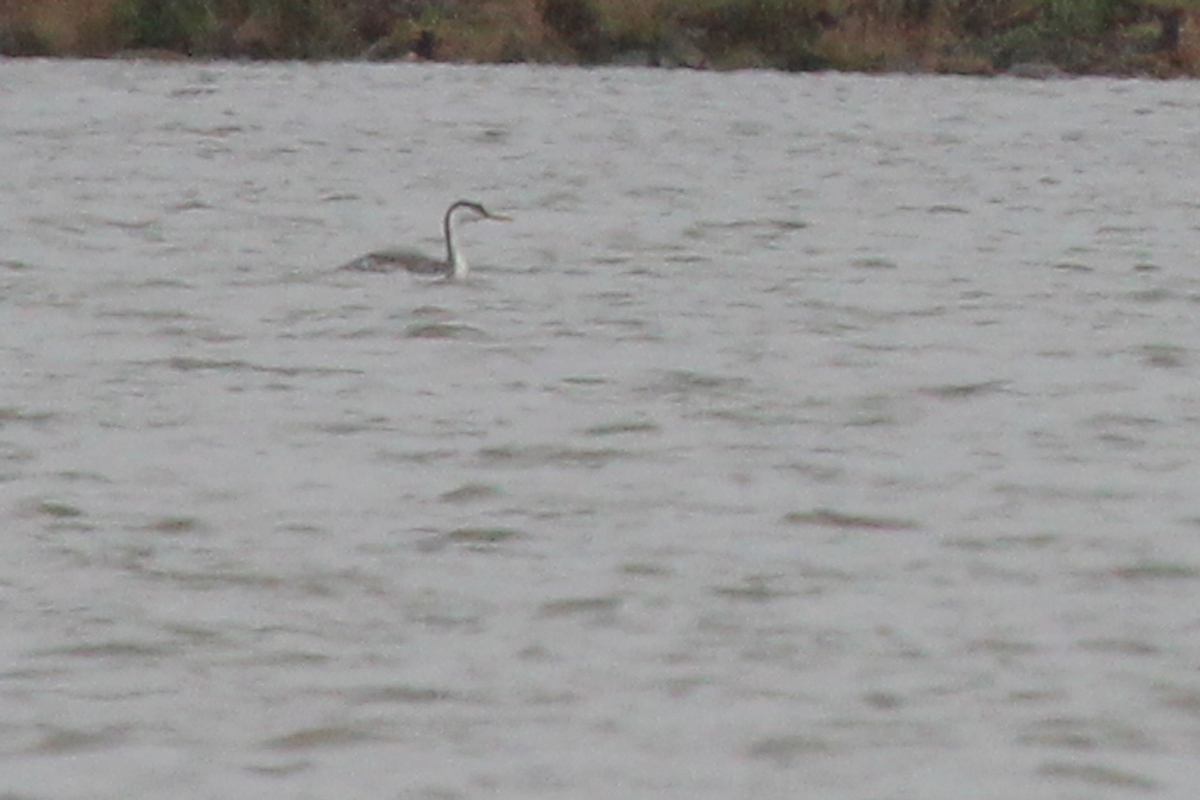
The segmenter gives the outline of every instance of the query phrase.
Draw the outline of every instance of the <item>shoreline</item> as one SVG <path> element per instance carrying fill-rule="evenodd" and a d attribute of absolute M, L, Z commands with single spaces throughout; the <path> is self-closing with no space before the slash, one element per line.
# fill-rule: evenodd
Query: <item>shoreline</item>
<path fill-rule="evenodd" d="M 472 64 L 530 63 L 566 66 L 632 66 L 724 71 L 754 69 L 774 71 L 903 74 L 1009 75 L 1041 79 L 1083 75 L 1168 79 L 1200 76 L 1200 28 L 1171 0 L 1147 0 L 1122 6 L 1120 15 L 1080 1 L 1054 4 L 1028 0 L 1000 0 L 983 20 L 968 4 L 950 5 L 949 0 L 888 0 L 871 9 L 830 0 L 644 0 L 460 0 L 440 6 L 418 3 L 403 14 L 373 0 L 301 0 L 282 6 L 263 0 L 184 0 L 168 5 L 110 0 L 50 0 L 38 3 L 0 0 L 0 57 L 111 58 L 164 61 L 195 60 L 356 62 L 429 61 Z"/>

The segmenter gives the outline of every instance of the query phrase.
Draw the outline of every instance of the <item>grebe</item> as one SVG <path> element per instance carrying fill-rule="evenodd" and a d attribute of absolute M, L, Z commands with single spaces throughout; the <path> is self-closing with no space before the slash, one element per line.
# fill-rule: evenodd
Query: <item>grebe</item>
<path fill-rule="evenodd" d="M 502 221 L 511 221 L 510 217 L 491 213 L 479 203 L 465 200 L 457 200 L 445 212 L 443 227 L 447 252 L 445 260 L 438 259 L 417 251 L 398 249 L 381 250 L 363 255 L 339 268 L 343 270 L 369 272 L 389 272 L 403 270 L 422 275 L 440 275 L 449 280 L 463 279 L 469 271 L 469 265 L 459 250 L 455 246 L 453 238 L 453 224 L 456 212 L 468 212 L 481 218 Z"/>

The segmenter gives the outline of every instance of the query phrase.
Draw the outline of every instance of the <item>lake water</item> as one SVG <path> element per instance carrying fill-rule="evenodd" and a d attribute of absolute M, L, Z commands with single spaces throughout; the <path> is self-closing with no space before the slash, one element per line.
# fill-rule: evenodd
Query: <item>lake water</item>
<path fill-rule="evenodd" d="M 492 798 L 888 798 L 1194 798 L 1200 789 L 1200 189 L 1200 97 L 1193 82 L 992 79 L 411 65 L 252 65 L 0 61 L 0 620 L 0 796 L 8 800 L 176 798 Z M 441 211 L 457 197 L 477 198 L 515 222 L 463 225 L 460 242 L 477 268 L 465 283 L 338 272 L 333 267 L 378 246 L 415 245 L 439 253 Z"/>

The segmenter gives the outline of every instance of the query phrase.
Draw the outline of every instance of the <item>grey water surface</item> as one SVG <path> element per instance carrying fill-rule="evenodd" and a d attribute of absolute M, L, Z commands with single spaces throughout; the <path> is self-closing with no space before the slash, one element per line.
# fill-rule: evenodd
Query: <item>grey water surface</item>
<path fill-rule="evenodd" d="M 985 79 L 489 67 L 0 61 L 0 796 L 8 800 L 131 798 L 1024 798 L 1195 797 L 1200 788 L 1200 258 L 1200 97 L 1193 82 Z M 477 270 L 462 284 L 333 270 L 367 249 L 408 244 L 439 253 L 441 210 L 459 196 L 482 201 L 516 221 L 463 226 L 461 240 Z"/>

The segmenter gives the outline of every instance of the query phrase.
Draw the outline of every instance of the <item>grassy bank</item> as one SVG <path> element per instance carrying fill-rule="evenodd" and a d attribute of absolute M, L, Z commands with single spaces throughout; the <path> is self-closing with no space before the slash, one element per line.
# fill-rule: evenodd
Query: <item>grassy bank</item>
<path fill-rule="evenodd" d="M 747 68 L 988 73 L 1012 70 L 1032 74 L 1076 73 L 1174 75 L 1200 75 L 1200 39 L 1187 22 L 1200 0 L 0 0 L 0 53 L 17 56 L 107 56 L 133 53 L 163 57 L 329 59 L 363 58 L 377 60 L 408 58 L 486 62 L 613 63 L 722 69 Z"/>

